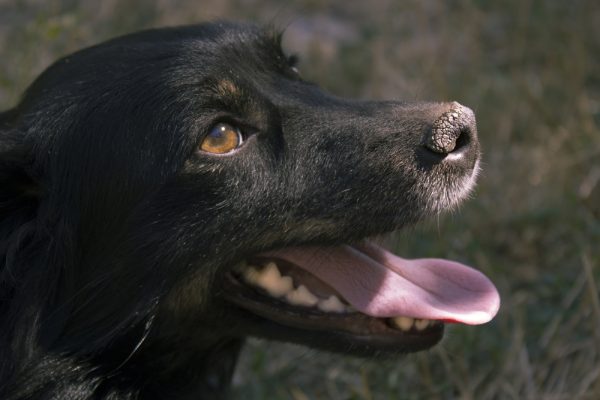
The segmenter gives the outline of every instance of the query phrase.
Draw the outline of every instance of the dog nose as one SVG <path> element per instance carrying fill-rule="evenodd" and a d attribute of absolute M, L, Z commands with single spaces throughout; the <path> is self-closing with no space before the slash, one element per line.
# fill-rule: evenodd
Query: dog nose
<path fill-rule="evenodd" d="M 445 112 L 434 121 L 432 125 L 431 130 L 426 136 L 424 146 L 430 151 L 443 156 L 452 153 L 457 153 L 466 149 L 476 141 L 476 124 L 473 111 L 457 102 L 452 102 L 449 110 Z"/>

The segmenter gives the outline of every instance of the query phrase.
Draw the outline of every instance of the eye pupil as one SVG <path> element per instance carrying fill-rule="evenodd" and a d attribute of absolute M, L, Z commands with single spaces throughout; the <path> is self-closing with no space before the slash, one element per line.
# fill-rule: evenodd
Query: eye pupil
<path fill-rule="evenodd" d="M 220 154 L 228 153 L 238 148 L 242 144 L 243 140 L 240 130 L 232 125 L 225 123 L 219 123 L 212 128 L 208 134 L 203 140 L 200 146 L 201 150 L 209 153 Z"/>

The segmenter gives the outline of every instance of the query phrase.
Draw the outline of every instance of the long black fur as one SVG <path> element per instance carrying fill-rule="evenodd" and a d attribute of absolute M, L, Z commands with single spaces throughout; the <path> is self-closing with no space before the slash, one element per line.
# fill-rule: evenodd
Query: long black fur
<path fill-rule="evenodd" d="M 217 23 L 186 27 L 151 30 L 119 38 L 65 57 L 48 68 L 27 90 L 18 105 L 0 115 L 0 399 L 176 399 L 219 398 L 226 392 L 244 336 L 255 335 L 341 351 L 352 350 L 351 345 L 325 332 L 298 333 L 282 326 L 277 329 L 227 302 L 221 281 L 232 266 L 255 253 L 288 245 L 346 243 L 404 226 L 459 202 L 464 178 L 475 160 L 451 166 L 438 165 L 416 150 L 433 121 L 449 106 L 443 103 L 359 102 L 336 98 L 301 80 L 280 48 L 278 35 L 244 24 Z M 247 138 L 237 152 L 219 157 L 198 151 L 199 143 L 216 123 L 225 121 L 241 128 Z"/>

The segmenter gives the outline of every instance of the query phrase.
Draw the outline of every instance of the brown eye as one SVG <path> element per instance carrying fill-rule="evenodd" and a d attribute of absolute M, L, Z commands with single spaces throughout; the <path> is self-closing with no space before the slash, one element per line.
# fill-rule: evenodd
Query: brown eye
<path fill-rule="evenodd" d="M 213 127 L 206 137 L 203 140 L 200 146 L 201 150 L 209 153 L 220 154 L 228 153 L 238 148 L 243 143 L 243 138 L 239 129 L 227 123 L 220 123 Z"/>

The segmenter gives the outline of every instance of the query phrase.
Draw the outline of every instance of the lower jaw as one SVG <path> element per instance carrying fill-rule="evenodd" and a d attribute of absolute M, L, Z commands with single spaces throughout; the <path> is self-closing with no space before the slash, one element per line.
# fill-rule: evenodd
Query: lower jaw
<path fill-rule="evenodd" d="M 346 313 L 327 313 L 314 309 L 292 306 L 282 301 L 266 295 L 244 283 L 236 274 L 228 274 L 224 288 L 227 300 L 250 314 L 251 321 L 245 334 L 274 340 L 292 342 L 320 349 L 362 356 L 387 356 L 424 350 L 437 344 L 443 338 L 444 324 L 437 322 L 422 330 L 418 330 L 414 327 L 405 331 L 394 326 L 393 321 L 387 318 L 376 318 L 358 312 Z"/>

